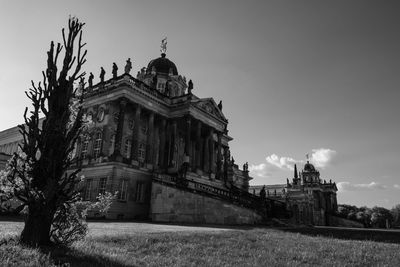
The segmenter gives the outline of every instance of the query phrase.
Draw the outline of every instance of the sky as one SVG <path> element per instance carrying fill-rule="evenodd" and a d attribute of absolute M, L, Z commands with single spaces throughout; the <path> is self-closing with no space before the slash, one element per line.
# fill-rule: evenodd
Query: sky
<path fill-rule="evenodd" d="M 229 121 L 228 132 L 234 139 L 230 144 L 232 154 L 238 164 L 248 162 L 253 179 L 250 184 L 280 184 L 293 177 L 293 164 L 302 169 L 308 155 L 321 174 L 322 179 L 331 179 L 338 184 L 338 203 L 372 207 L 376 205 L 390 208 L 400 202 L 400 108 L 398 104 L 400 97 L 400 1 L 295 0 L 225 1 L 218 0 L 202 1 L 179 0 L 113 1 L 12 1 L 0 0 L 0 91 L 0 131 L 23 122 L 23 109 L 30 104 L 24 93 L 30 86 L 30 81 L 39 81 L 46 64 L 46 54 L 51 40 L 62 42 L 61 29 L 67 26 L 68 16 L 75 16 L 86 23 L 83 36 L 88 54 L 84 70 L 95 73 L 95 82 L 99 80 L 99 70 L 102 65 L 106 71 L 106 78 L 111 76 L 111 66 L 114 61 L 122 70 L 128 56 L 133 60 L 133 74 L 160 55 L 161 38 L 168 37 L 167 57 L 176 64 L 179 73 L 194 81 L 193 93 L 200 97 L 213 97 L 217 103 L 223 100 L 223 112 Z"/>

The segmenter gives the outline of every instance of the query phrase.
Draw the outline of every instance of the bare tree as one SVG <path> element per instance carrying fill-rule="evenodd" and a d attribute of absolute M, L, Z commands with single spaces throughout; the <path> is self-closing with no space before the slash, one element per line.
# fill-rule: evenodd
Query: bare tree
<path fill-rule="evenodd" d="M 70 205 L 79 200 L 79 193 L 76 185 L 81 181 L 77 174 L 80 170 L 71 172 L 67 171 L 72 162 L 71 155 L 77 138 L 81 131 L 83 114 L 81 105 L 83 100 L 83 88 L 76 86 L 76 82 L 86 74 L 80 70 L 85 61 L 87 50 L 82 51 L 85 45 L 82 41 L 82 27 L 85 25 L 76 18 L 70 18 L 67 32 L 62 28 L 63 45 L 59 43 L 55 46 L 51 41 L 50 49 L 47 53 L 47 69 L 43 73 L 43 83 L 35 84 L 32 80 L 32 87 L 26 94 L 32 102 L 33 109 L 28 113 L 27 107 L 24 114 L 25 124 L 19 126 L 24 141 L 20 146 L 22 153 L 14 156 L 10 164 L 10 171 L 7 179 L 13 183 L 13 196 L 20 200 L 28 209 L 25 225 L 20 238 L 22 243 L 32 246 L 46 245 L 51 243 L 51 234 L 52 226 L 60 213 Z M 59 72 L 57 66 L 60 54 L 64 49 L 64 55 Z M 40 124 L 42 115 L 44 118 L 41 126 Z"/>

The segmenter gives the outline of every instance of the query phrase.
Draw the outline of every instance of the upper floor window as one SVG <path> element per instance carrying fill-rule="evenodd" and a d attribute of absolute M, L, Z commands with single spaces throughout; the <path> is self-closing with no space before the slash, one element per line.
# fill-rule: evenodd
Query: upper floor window
<path fill-rule="evenodd" d="M 144 143 L 140 143 L 139 145 L 138 152 L 138 158 L 140 162 L 144 162 L 145 158 L 145 145 Z"/>
<path fill-rule="evenodd" d="M 102 143 L 102 133 L 100 132 L 96 134 L 95 139 L 93 153 L 94 151 L 94 158 L 98 158 L 100 155 Z"/>
<path fill-rule="evenodd" d="M 89 138 L 85 138 L 82 144 L 81 154 L 81 158 L 84 159 L 86 159 L 88 154 L 88 150 L 89 142 L 90 141 Z"/>

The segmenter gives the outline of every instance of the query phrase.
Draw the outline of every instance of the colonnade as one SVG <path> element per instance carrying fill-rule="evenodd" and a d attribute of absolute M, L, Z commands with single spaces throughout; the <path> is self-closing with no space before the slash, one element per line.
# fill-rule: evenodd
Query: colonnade
<path fill-rule="evenodd" d="M 125 98 L 119 101 L 119 113 L 115 138 L 114 158 L 121 158 L 121 151 L 125 118 L 128 106 L 134 108 L 134 127 L 132 137 L 132 143 L 130 157 L 132 164 L 144 164 L 156 169 L 164 169 L 172 171 L 178 171 L 182 164 L 188 159 L 189 170 L 205 173 L 218 179 L 222 178 L 229 153 L 229 148 L 222 145 L 222 132 L 218 131 L 212 127 L 190 116 L 174 118 L 167 118 L 138 104 L 128 102 Z M 146 155 L 145 159 L 140 159 L 139 155 L 140 133 L 142 117 L 146 117 L 147 122 Z M 216 134 L 217 140 L 213 139 Z"/>

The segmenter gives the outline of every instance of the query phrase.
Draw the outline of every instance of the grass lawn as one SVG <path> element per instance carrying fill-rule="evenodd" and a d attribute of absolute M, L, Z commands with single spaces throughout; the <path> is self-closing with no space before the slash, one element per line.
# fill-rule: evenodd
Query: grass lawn
<path fill-rule="evenodd" d="M 400 266 L 400 232 L 385 233 L 370 231 L 339 230 L 305 228 L 291 229 L 253 228 L 238 227 L 229 229 L 223 228 L 179 226 L 138 223 L 89 223 L 90 233 L 84 241 L 78 242 L 69 250 L 61 249 L 46 250 L 42 251 L 22 247 L 13 239 L 22 228 L 22 222 L 0 222 L 0 266 L 52 266 L 65 263 L 64 266 L 300 266 Z"/>

